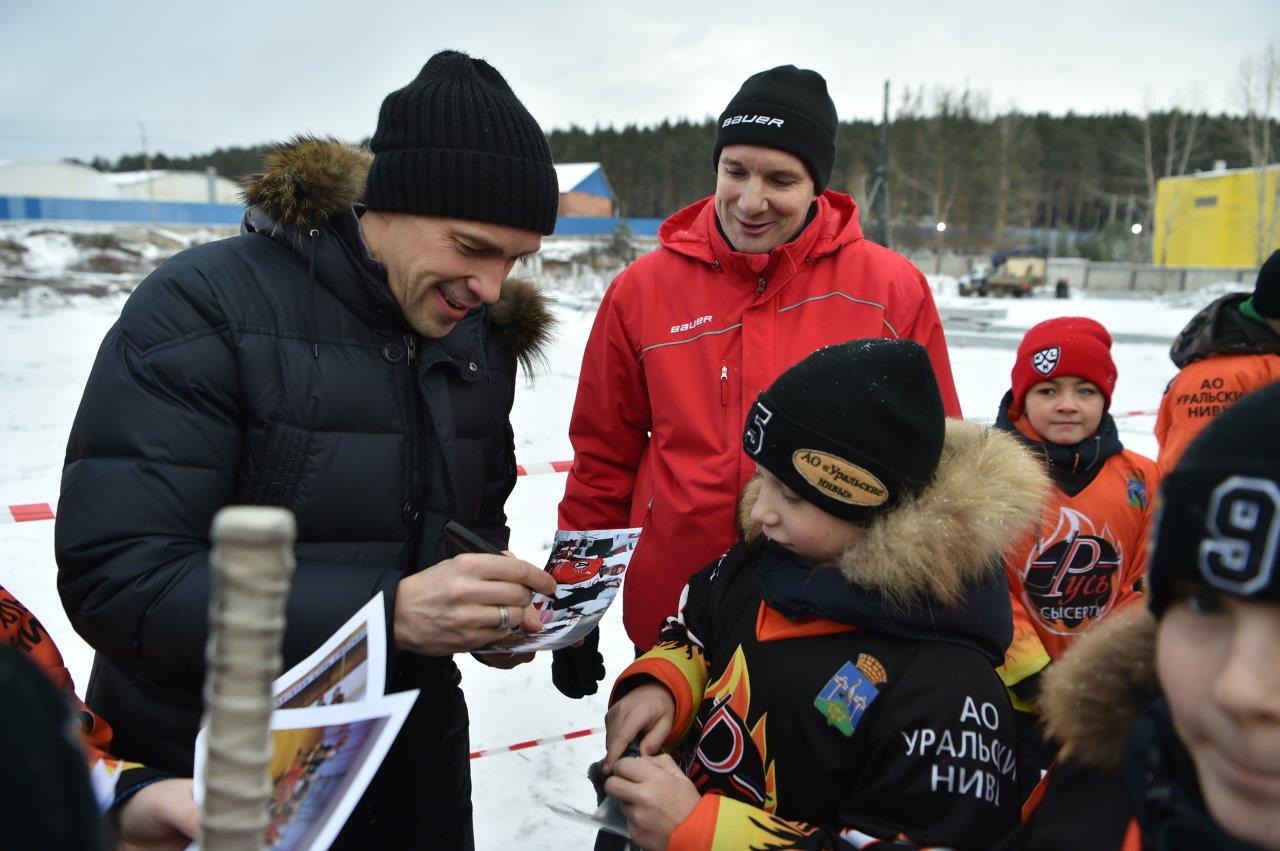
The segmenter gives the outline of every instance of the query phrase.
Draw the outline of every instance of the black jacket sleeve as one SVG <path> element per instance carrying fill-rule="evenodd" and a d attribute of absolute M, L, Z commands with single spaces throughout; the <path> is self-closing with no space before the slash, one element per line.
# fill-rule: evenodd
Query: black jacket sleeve
<path fill-rule="evenodd" d="M 190 688 L 202 681 L 210 590 L 209 531 L 213 515 L 222 507 L 237 502 L 237 470 L 243 446 L 241 371 L 269 367 L 240 361 L 237 341 L 247 331 L 226 317 L 213 288 L 191 264 L 169 263 L 143 281 L 102 343 L 68 441 L 55 534 L 59 592 L 73 626 L 98 651 L 116 664 L 154 682 Z M 393 593 L 398 574 L 393 565 L 379 573 L 338 564 L 299 563 L 287 603 L 286 664 L 303 657 L 378 589 Z"/>

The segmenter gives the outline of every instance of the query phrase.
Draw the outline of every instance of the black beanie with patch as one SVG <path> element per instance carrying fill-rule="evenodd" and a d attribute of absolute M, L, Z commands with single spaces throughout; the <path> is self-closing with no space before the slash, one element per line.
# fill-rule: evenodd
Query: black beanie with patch
<path fill-rule="evenodd" d="M 828 93 L 825 79 L 815 71 L 785 65 L 755 74 L 747 79 L 718 119 L 712 166 L 718 169 L 721 152 L 726 145 L 743 144 L 778 149 L 794 155 L 804 163 L 815 185 L 815 194 L 821 194 L 829 183 L 835 161 L 838 121 L 834 104 Z"/>
<path fill-rule="evenodd" d="M 864 339 L 823 347 L 784 372 L 758 398 L 747 417 L 743 440 L 745 452 L 799 496 L 835 517 L 865 524 L 932 482 L 944 442 L 945 414 L 933 367 L 923 346 L 911 340 Z"/>
<path fill-rule="evenodd" d="M 455 51 L 443 51 L 432 56 L 412 82 L 384 98 L 370 147 L 374 155 L 364 200 L 371 210 L 464 219 L 510 226 L 550 235 L 555 227 L 560 192 L 551 153 L 543 131 L 496 69 L 486 62 Z"/>
<path fill-rule="evenodd" d="M 1280 250 L 1274 251 L 1260 269 L 1250 301 L 1254 310 L 1264 319 L 1280 319 Z"/>
<path fill-rule="evenodd" d="M 1210 586 L 1223 592 L 1253 600 L 1280 602 L 1280 447 L 1273 438 L 1280 430 L 1280 381 L 1250 393 L 1232 405 L 1198 435 L 1172 470 L 1162 481 L 1147 576 L 1147 603 L 1158 617 L 1169 607 L 1179 581 Z"/>

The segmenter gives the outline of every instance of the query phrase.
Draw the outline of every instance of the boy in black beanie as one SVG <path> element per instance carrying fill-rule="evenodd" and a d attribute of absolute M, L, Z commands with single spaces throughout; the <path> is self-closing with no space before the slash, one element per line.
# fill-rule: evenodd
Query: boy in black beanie
<path fill-rule="evenodd" d="M 1014 735 L 1008 701 L 996 670 L 1013 630 L 1000 553 L 1036 515 L 1047 484 L 1035 461 L 1006 436 L 960 420 L 947 420 L 926 351 L 913 341 L 873 339 L 822 348 L 784 373 L 758 398 L 747 420 L 742 445 L 759 470 L 741 499 L 742 541 L 688 582 L 678 616 L 668 619 L 659 645 L 636 661 L 617 680 L 607 721 L 606 790 L 621 802 L 635 840 L 642 846 L 667 848 L 754 847 L 836 848 L 899 840 L 964 848 L 986 848 L 1016 822 Z M 636 738 L 643 757 L 619 758 Z"/>
<path fill-rule="evenodd" d="M 1202 851 L 1280 850 L 1280 670 L 1275 661 L 1280 642 L 1280 451 L 1274 438 L 1280 427 L 1280 384 L 1274 383 L 1247 396 L 1203 430 L 1162 483 L 1147 577 L 1147 610 L 1133 605 L 1086 634 L 1046 676 L 1041 701 L 1047 728 L 1061 748 L 1056 765 L 1028 804 L 1035 810 L 1002 849 L 1194 849 Z"/>

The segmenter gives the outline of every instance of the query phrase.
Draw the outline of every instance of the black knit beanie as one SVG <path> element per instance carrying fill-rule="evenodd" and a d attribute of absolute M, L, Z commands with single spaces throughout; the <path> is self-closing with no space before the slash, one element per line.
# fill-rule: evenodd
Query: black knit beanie
<path fill-rule="evenodd" d="M 905 496 L 931 483 L 942 451 L 946 417 L 931 363 L 923 346 L 908 340 L 865 339 L 829 346 L 818 350 L 783 373 L 758 398 L 747 418 L 743 439 L 745 452 L 802 498 L 838 518 L 864 523 L 899 504 Z"/>
<path fill-rule="evenodd" d="M 1173 600 L 1174 587 L 1181 580 L 1212 587 L 1231 594 L 1255 600 L 1280 601 L 1280 446 L 1274 438 L 1280 431 L 1280 383 L 1274 383 L 1240 399 L 1203 430 L 1162 483 L 1159 514 L 1155 523 L 1154 546 L 1147 568 L 1148 607 L 1159 617 Z"/>
<path fill-rule="evenodd" d="M 779 149 L 795 155 L 804 163 L 814 182 L 816 195 L 827 187 L 835 162 L 835 146 L 838 121 L 834 104 L 828 94 L 825 79 L 815 71 L 785 65 L 755 74 L 747 79 L 718 120 L 712 166 L 718 169 L 721 151 L 726 145 L 743 144 Z"/>
<path fill-rule="evenodd" d="M 1267 319 L 1280 319 L 1280 250 L 1276 250 L 1260 268 L 1251 301 L 1254 309 L 1259 315 Z"/>
<path fill-rule="evenodd" d="M 374 154 L 364 201 L 371 210 L 456 218 L 506 225 L 548 234 L 554 231 L 559 198 L 556 174 L 546 136 L 498 71 L 486 62 L 455 51 L 443 51 L 430 58 L 414 81 L 385 97 L 370 147 Z"/>

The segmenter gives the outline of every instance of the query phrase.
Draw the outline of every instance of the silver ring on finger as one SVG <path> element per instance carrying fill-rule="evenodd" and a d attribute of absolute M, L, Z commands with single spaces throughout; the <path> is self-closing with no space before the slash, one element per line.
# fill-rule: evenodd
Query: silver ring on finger
<path fill-rule="evenodd" d="M 510 612 L 508 606 L 503 604 L 499 604 L 500 617 L 500 621 L 497 628 L 501 630 L 506 630 L 509 628 L 510 620 Z"/>

